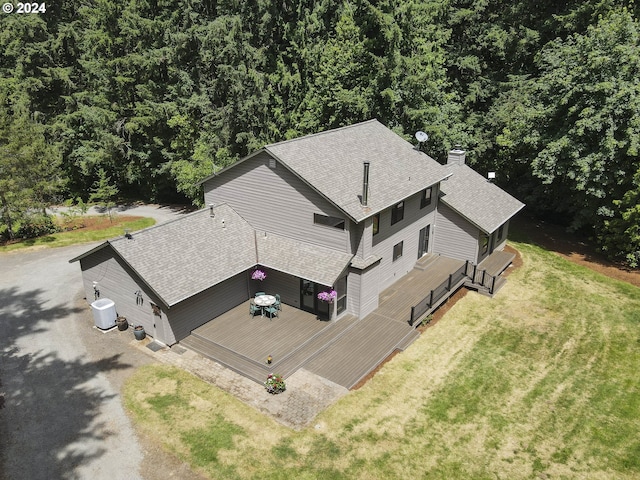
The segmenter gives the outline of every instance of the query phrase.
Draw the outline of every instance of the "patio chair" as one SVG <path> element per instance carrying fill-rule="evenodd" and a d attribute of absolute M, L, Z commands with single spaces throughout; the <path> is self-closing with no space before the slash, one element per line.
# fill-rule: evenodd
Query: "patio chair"
<path fill-rule="evenodd" d="M 265 292 L 256 292 L 254 296 L 256 297 L 259 296 L 265 295 Z"/>
<path fill-rule="evenodd" d="M 274 314 L 276 316 L 278 316 L 278 309 L 273 306 L 269 306 L 264 309 L 270 318 L 273 318 Z"/>
<path fill-rule="evenodd" d="M 253 318 L 258 312 L 261 316 L 262 314 L 262 308 L 252 302 L 250 302 L 250 313 Z"/>
<path fill-rule="evenodd" d="M 281 304 L 280 295 L 279 294 L 275 294 L 276 301 L 274 305 L 274 307 L 281 311 L 282 308 Z"/>

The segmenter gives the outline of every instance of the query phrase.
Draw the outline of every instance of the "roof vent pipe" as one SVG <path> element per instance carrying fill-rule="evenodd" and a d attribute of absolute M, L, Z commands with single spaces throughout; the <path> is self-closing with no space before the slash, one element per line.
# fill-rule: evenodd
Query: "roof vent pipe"
<path fill-rule="evenodd" d="M 364 162 L 364 172 L 363 185 L 362 198 L 361 202 L 363 206 L 367 206 L 368 198 L 369 173 L 369 169 L 370 163 L 368 162 Z"/>
<path fill-rule="evenodd" d="M 215 217 L 214 209 L 214 205 L 212 202 L 210 205 L 209 203 L 210 217 Z"/>

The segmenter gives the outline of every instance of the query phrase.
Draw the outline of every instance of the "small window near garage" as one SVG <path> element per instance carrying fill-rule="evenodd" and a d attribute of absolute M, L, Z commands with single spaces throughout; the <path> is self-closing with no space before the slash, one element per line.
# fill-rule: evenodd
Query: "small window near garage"
<path fill-rule="evenodd" d="M 483 254 L 487 253 L 489 245 L 489 236 L 485 235 L 482 238 L 482 254 Z"/>
<path fill-rule="evenodd" d="M 380 213 L 377 214 L 373 216 L 373 234 L 374 236 L 378 234 L 379 233 L 380 217 Z"/>
<path fill-rule="evenodd" d="M 431 204 L 432 200 L 432 187 L 429 187 L 422 191 L 420 207 L 421 209 Z"/>
<path fill-rule="evenodd" d="M 501 225 L 498 230 L 497 235 L 497 239 L 498 241 L 502 239 L 503 235 L 504 225 Z"/>
<path fill-rule="evenodd" d="M 404 216 L 404 202 L 400 202 L 394 206 L 392 210 L 391 221 L 391 225 L 392 225 L 402 220 Z"/>
<path fill-rule="evenodd" d="M 402 241 L 393 246 L 393 261 L 395 261 L 399 258 L 402 257 L 403 251 L 403 241 Z"/>
<path fill-rule="evenodd" d="M 319 214 L 314 214 L 314 224 L 327 226 L 335 228 L 345 230 L 345 220 L 340 218 L 336 217 L 327 216 Z"/>

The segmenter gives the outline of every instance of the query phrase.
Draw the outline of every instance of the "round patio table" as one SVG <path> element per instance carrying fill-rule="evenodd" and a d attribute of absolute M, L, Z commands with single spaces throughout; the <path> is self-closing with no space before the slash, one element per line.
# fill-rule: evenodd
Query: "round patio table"
<path fill-rule="evenodd" d="M 256 297 L 255 297 L 254 301 L 257 306 L 264 307 L 270 306 L 274 304 L 275 304 L 276 300 L 275 296 L 269 295 L 261 295 Z"/>

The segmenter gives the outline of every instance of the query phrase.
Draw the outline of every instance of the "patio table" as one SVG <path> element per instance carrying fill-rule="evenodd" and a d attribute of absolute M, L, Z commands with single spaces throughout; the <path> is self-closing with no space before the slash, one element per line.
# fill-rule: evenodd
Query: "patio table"
<path fill-rule="evenodd" d="M 270 306 L 275 304 L 276 300 L 275 296 L 269 295 L 262 295 L 255 297 L 254 301 L 256 305 L 260 306 L 261 307 L 265 307 Z"/>

